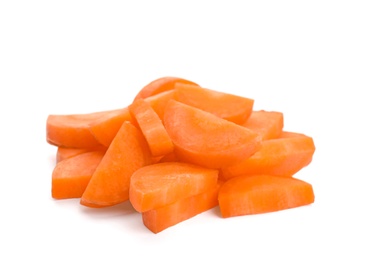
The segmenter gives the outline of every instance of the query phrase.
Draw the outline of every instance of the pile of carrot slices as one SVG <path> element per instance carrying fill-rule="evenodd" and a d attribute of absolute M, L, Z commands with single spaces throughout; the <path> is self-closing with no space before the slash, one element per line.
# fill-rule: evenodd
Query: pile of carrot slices
<path fill-rule="evenodd" d="M 140 213 L 143 224 L 154 233 L 158 233 L 166 229 L 201 213 L 218 206 L 223 218 L 271 212 L 308 205 L 314 202 L 314 192 L 311 184 L 292 176 L 311 163 L 315 150 L 313 139 L 305 134 L 284 130 L 284 117 L 282 112 L 276 111 L 254 110 L 254 99 L 204 88 L 193 82 L 182 78 L 172 77 L 161 77 L 144 86 L 127 106 L 113 110 L 96 112 L 87 114 L 49 115 L 46 124 L 46 139 L 48 143 L 57 147 L 56 164 L 52 173 L 52 198 L 57 199 L 78 198 L 82 207 L 103 208 L 129 201 L 135 210 Z"/>

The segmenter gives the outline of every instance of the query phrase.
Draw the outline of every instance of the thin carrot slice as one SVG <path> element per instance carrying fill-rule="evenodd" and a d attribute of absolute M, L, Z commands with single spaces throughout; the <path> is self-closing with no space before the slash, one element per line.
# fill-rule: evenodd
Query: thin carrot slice
<path fill-rule="evenodd" d="M 57 148 L 56 159 L 56 161 L 57 163 L 61 161 L 75 156 L 81 154 L 93 151 L 103 151 L 105 152 L 107 148 L 103 146 L 99 146 L 101 147 L 96 147 L 91 149 L 85 148 L 77 148 L 59 147 Z"/>
<path fill-rule="evenodd" d="M 283 112 L 271 111 L 260 110 L 258 111 L 252 111 L 250 116 L 245 123 L 241 125 L 256 132 L 261 136 L 263 140 L 271 139 L 279 137 L 282 131 L 284 124 Z"/>
<path fill-rule="evenodd" d="M 143 224 L 150 230 L 154 233 L 158 233 L 166 229 L 191 218 L 208 210 L 218 206 L 218 192 L 222 182 L 217 182 L 219 183 L 215 187 L 196 195 L 191 196 L 175 202 L 166 206 L 144 212 L 142 212 L 142 216 Z"/>
<path fill-rule="evenodd" d="M 179 160 L 211 168 L 217 168 L 226 167 L 237 163 L 248 158 L 260 148 L 261 144 L 261 137 L 256 133 L 246 128 L 216 116 L 210 113 L 174 100 L 170 100 L 166 107 L 164 122 L 167 131 L 175 146 L 175 152 Z"/>
<path fill-rule="evenodd" d="M 227 180 L 240 175 L 244 175 L 265 174 L 283 176 L 292 176 L 311 162 L 315 151 L 315 145 L 312 138 L 303 134 L 291 133 L 285 132 L 287 133 L 280 138 L 262 141 L 262 148 L 249 158 L 229 167 L 222 168 L 221 171 L 222 176 Z"/>
<path fill-rule="evenodd" d="M 86 189 L 81 198 L 80 203 L 85 206 L 92 207 L 103 207 L 115 205 L 128 200 L 129 196 L 129 186 L 130 178 L 134 171 L 142 167 L 151 163 L 151 155 L 147 143 L 140 130 L 128 121 L 125 121 L 113 140 L 100 163 L 96 169 Z"/>
<path fill-rule="evenodd" d="M 148 97 L 152 96 L 165 91 L 171 90 L 175 88 L 176 83 L 182 83 L 194 85 L 198 85 L 197 84 L 191 81 L 182 78 L 176 77 L 162 77 L 152 81 L 143 87 L 136 95 L 134 100 L 136 100 L 140 98 L 144 99 Z"/>
<path fill-rule="evenodd" d="M 75 156 L 57 163 L 52 173 L 52 197 L 57 199 L 80 198 L 87 186 L 96 168 L 102 159 L 105 152 L 99 151 L 92 151 L 81 154 Z"/>
<path fill-rule="evenodd" d="M 177 83 L 175 87 L 175 99 L 180 102 L 200 109 L 211 113 L 219 117 L 235 123 L 240 124 L 244 123 L 250 115 L 252 111 L 254 100 L 249 98 L 244 97 L 200 87 L 194 85 L 188 84 Z"/>
<path fill-rule="evenodd" d="M 152 156 L 162 156 L 167 154 L 173 152 L 174 146 L 161 120 L 157 114 L 153 109 L 149 103 L 143 99 L 138 99 L 129 106 L 129 111 L 132 116 L 137 122 L 143 134 L 146 139 L 150 149 Z"/>
<path fill-rule="evenodd" d="M 125 108 L 111 111 L 103 116 L 89 124 L 89 130 L 98 142 L 102 144 L 107 147 L 112 141 L 122 125 L 125 121 L 129 121 L 133 123 L 132 118 L 127 107 Z"/>
<path fill-rule="evenodd" d="M 187 197 L 201 193 L 216 186 L 218 178 L 218 170 L 210 169 L 186 163 L 172 162 L 165 162 L 146 166 L 135 171 L 132 176 L 130 182 L 129 198 L 132 205 L 138 212 L 143 212 L 165 206 Z"/>
<path fill-rule="evenodd" d="M 311 184 L 292 177 L 285 177 L 266 175 L 255 175 L 253 176 L 242 176 L 231 179 L 225 182 L 220 189 L 218 197 L 221 214 L 223 218 L 255 214 L 274 212 L 291 208 L 299 207 L 313 203 L 315 198 L 313 189 Z"/>
<path fill-rule="evenodd" d="M 91 133 L 89 129 L 89 123 L 93 121 L 102 116 L 102 112 L 97 112 L 95 113 L 85 114 L 63 115 L 49 115 L 46 122 L 46 139 L 48 143 L 57 146 L 76 148 L 91 148 L 101 145 L 94 137 Z"/>

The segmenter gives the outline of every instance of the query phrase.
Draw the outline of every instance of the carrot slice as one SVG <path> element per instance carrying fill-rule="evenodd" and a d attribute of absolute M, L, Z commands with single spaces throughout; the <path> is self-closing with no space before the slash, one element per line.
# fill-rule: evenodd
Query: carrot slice
<path fill-rule="evenodd" d="M 249 98 L 244 97 L 200 87 L 194 85 L 188 84 L 177 83 L 175 87 L 175 99 L 180 102 L 200 109 L 211 113 L 221 118 L 231 121 L 235 123 L 240 124 L 244 123 L 250 115 L 252 111 L 254 100 Z"/>
<path fill-rule="evenodd" d="M 217 186 L 208 190 L 196 195 L 191 196 L 175 202 L 166 206 L 144 212 L 142 212 L 142 216 L 143 224 L 150 230 L 154 233 L 158 233 L 166 229 L 191 218 L 197 215 L 215 207 L 218 205 L 218 192 L 220 187 L 222 183 L 218 182 Z"/>
<path fill-rule="evenodd" d="M 175 88 L 176 83 L 182 83 L 194 85 L 198 85 L 197 84 L 191 81 L 182 78 L 176 77 L 162 77 L 152 81 L 143 87 L 136 95 L 134 100 L 136 100 L 140 98 L 144 99 L 148 97 L 152 96 L 165 91 L 171 90 Z"/>
<path fill-rule="evenodd" d="M 92 152 L 87 152 L 62 161 L 57 163 L 52 173 L 52 197 L 57 199 L 80 198 L 87 186 L 96 168 L 100 162 L 103 157 L 104 153 L 101 151 L 90 151 Z"/>
<path fill-rule="evenodd" d="M 256 133 L 248 129 L 236 124 L 218 117 L 210 113 L 174 100 L 170 100 L 166 107 L 164 122 L 167 131 L 175 146 L 175 152 L 178 158 L 183 161 L 211 168 L 217 168 L 226 167 L 236 163 L 249 157 L 259 149 L 261 145 L 261 137 Z"/>
<path fill-rule="evenodd" d="M 201 193 L 216 186 L 218 178 L 218 170 L 210 169 L 186 163 L 172 162 L 165 162 L 146 166 L 135 171 L 131 178 L 130 183 L 129 198 L 132 205 L 138 212 L 143 212 L 165 206 L 181 199 Z"/>
<path fill-rule="evenodd" d="M 241 125 L 256 132 L 262 137 L 262 140 L 277 138 L 281 134 L 284 124 L 283 113 L 275 111 L 270 111 L 261 110 L 257 111 L 252 111 L 250 116 L 245 123 Z"/>
<path fill-rule="evenodd" d="M 225 182 L 220 189 L 218 197 L 221 214 L 223 218 L 246 215 L 273 212 L 306 205 L 313 203 L 315 198 L 312 186 L 308 183 L 301 180 L 290 177 L 285 177 L 266 175 L 255 175 L 253 176 L 242 176 L 234 178 Z"/>
<path fill-rule="evenodd" d="M 57 148 L 56 159 L 56 161 L 57 163 L 61 161 L 78 155 L 81 154 L 93 151 L 103 151 L 105 152 L 107 148 L 103 146 L 99 146 L 101 147 L 96 147 L 92 149 L 84 148 L 77 148 L 59 147 Z"/>
<path fill-rule="evenodd" d="M 313 155 L 315 151 L 315 145 L 312 138 L 303 134 L 291 133 L 290 135 L 287 131 L 281 138 L 262 141 L 262 148 L 249 158 L 229 167 L 222 168 L 221 173 L 224 179 L 229 179 L 241 175 L 266 174 L 284 176 L 291 176 L 298 172 L 301 169 L 309 164 L 312 160 Z"/>
<path fill-rule="evenodd" d="M 113 140 L 100 163 L 96 169 L 86 189 L 81 198 L 80 203 L 85 206 L 92 207 L 103 207 L 115 205 L 129 199 L 129 186 L 130 178 L 134 171 L 142 167 L 151 163 L 151 155 L 147 143 L 140 130 L 128 121 L 125 121 Z"/>
<path fill-rule="evenodd" d="M 98 112 L 86 114 L 60 115 L 49 115 L 47 119 L 46 126 L 46 136 L 47 142 L 53 145 L 65 147 L 76 148 L 93 148 L 101 145 L 95 138 L 89 129 L 90 123 L 98 119 L 110 111 L 104 111 L 102 112 Z"/>
<path fill-rule="evenodd" d="M 161 120 L 157 114 L 153 109 L 149 103 L 143 99 L 138 99 L 129 106 L 129 111 L 132 116 L 137 122 L 143 134 L 146 139 L 150 149 L 152 156 L 162 156 L 167 154 L 173 152 L 174 146 Z"/>

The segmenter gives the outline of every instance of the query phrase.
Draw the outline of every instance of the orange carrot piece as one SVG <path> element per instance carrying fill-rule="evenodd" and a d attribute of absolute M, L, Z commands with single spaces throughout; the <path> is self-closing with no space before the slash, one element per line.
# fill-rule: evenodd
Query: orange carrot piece
<path fill-rule="evenodd" d="M 149 103 L 143 99 L 138 99 L 129 106 L 129 111 L 132 116 L 137 122 L 147 142 L 151 152 L 152 156 L 162 156 L 167 154 L 173 152 L 174 146 L 161 120 L 157 114 L 153 109 Z"/>
<path fill-rule="evenodd" d="M 255 175 L 253 176 L 240 176 L 229 180 L 224 183 L 220 189 L 218 197 L 219 205 L 222 217 L 224 218 L 254 214 L 268 213 L 307 205 L 313 203 L 315 198 L 313 189 L 311 184 L 292 177 L 284 177 L 268 175 Z"/>
<path fill-rule="evenodd" d="M 93 173 L 103 157 L 104 153 L 101 151 L 93 151 L 80 154 L 57 163 L 52 173 L 52 197 L 57 199 L 80 198 L 86 188 Z"/>
<path fill-rule="evenodd" d="M 103 115 L 103 112 L 94 112 L 96 113 L 84 114 L 62 115 L 49 115 L 46 122 L 46 138 L 47 142 L 53 145 L 58 146 L 74 148 L 92 148 L 100 145 L 100 143 L 96 140 L 92 134 L 89 129 L 89 124 Z"/>
<path fill-rule="evenodd" d="M 130 182 L 129 199 L 133 207 L 139 212 L 143 212 L 165 206 L 184 198 L 198 194 L 210 189 L 216 186 L 218 178 L 218 170 L 210 169 L 186 163 L 172 162 L 168 162 L 164 163 L 159 163 L 143 167 L 135 171 L 132 176 Z"/>
<path fill-rule="evenodd" d="M 175 88 L 176 83 L 183 83 L 187 84 L 198 85 L 197 84 L 191 81 L 182 78 L 176 77 L 162 77 L 152 81 L 143 87 L 136 95 L 134 100 L 136 100 L 140 98 L 144 99 L 148 97 L 152 96 L 165 91 L 171 90 Z"/>
<path fill-rule="evenodd" d="M 103 151 L 105 152 L 107 148 L 103 146 L 99 146 L 101 147 L 96 147 L 92 149 L 84 148 L 77 148 L 59 147 L 57 148 L 56 159 L 56 161 L 57 163 L 61 161 L 75 156 L 80 154 L 89 152 L 94 151 Z"/>
<path fill-rule="evenodd" d="M 191 218 L 197 215 L 215 207 L 218 206 L 218 192 L 220 187 L 222 183 L 218 182 L 216 186 L 199 194 L 191 196 L 175 202 L 166 206 L 144 212 L 142 212 L 142 216 L 143 224 L 151 231 L 156 234 L 166 229 Z"/>
<path fill-rule="evenodd" d="M 248 129 L 236 124 L 218 117 L 210 113 L 174 100 L 170 100 L 166 107 L 164 122 L 167 131 L 175 146 L 175 152 L 179 160 L 211 168 L 220 168 L 235 164 L 249 157 L 259 149 L 261 145 L 261 137 L 256 133 Z"/>
<path fill-rule="evenodd" d="M 175 87 L 175 99 L 180 102 L 200 109 L 211 113 L 219 117 L 235 123 L 240 124 L 244 123 L 250 115 L 252 111 L 254 100 L 249 98 L 244 97 L 200 87 L 194 85 L 188 84 L 177 83 Z"/>
<path fill-rule="evenodd" d="M 283 113 L 275 111 L 269 111 L 262 110 L 258 111 L 252 111 L 250 116 L 245 123 L 241 125 L 256 132 L 261 136 L 263 140 L 271 139 L 279 137 L 282 131 L 284 124 Z"/>
<path fill-rule="evenodd" d="M 129 196 L 129 186 L 131 175 L 138 169 L 151 163 L 151 155 L 147 144 L 140 130 L 128 121 L 125 121 L 113 140 L 100 163 L 96 169 L 86 189 L 81 198 L 80 203 L 85 206 L 92 207 L 103 207 L 115 205 L 128 200 Z"/>
<path fill-rule="evenodd" d="M 97 141 L 105 146 L 109 146 L 112 141 L 122 125 L 126 121 L 130 121 L 135 124 L 132 120 L 132 118 L 127 107 L 126 108 L 120 109 L 115 110 L 111 111 L 98 119 L 89 124 L 89 129 Z"/>
<path fill-rule="evenodd" d="M 309 164 L 312 160 L 313 155 L 315 151 L 315 145 L 311 137 L 300 134 L 286 132 L 286 138 L 284 134 L 281 138 L 262 141 L 262 148 L 249 158 L 231 166 L 221 169 L 222 176 L 227 180 L 240 175 L 244 175 L 265 174 L 283 176 L 292 176 L 301 169 Z"/>
<path fill-rule="evenodd" d="M 164 117 L 165 108 L 169 100 L 174 99 L 175 91 L 176 90 L 170 90 L 168 91 L 162 92 L 158 94 L 154 95 L 144 99 L 147 103 L 148 102 L 157 114 L 162 121 Z"/>

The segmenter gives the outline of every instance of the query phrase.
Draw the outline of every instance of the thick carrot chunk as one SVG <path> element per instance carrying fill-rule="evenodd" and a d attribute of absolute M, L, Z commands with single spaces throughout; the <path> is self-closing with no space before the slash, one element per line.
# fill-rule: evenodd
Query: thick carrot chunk
<path fill-rule="evenodd" d="M 271 139 L 279 137 L 282 131 L 284 124 L 283 113 L 275 111 L 270 111 L 261 110 L 257 111 L 253 111 L 248 119 L 241 125 L 256 132 L 261 136 L 263 140 Z"/>
<path fill-rule="evenodd" d="M 283 176 L 291 176 L 298 172 L 301 169 L 309 164 L 312 160 L 313 155 L 315 151 L 315 146 L 312 138 L 301 134 L 291 133 L 286 132 L 281 138 L 267 140 L 263 141 L 260 150 L 258 151 L 249 158 L 231 166 L 222 168 L 221 173 L 224 179 L 229 179 L 236 176 L 243 175 L 265 174 Z"/>
<path fill-rule="evenodd" d="M 222 183 L 218 182 L 219 183 L 215 187 L 208 190 L 199 194 L 191 196 L 175 202 L 166 206 L 144 212 L 142 212 L 142 219 L 145 226 L 154 233 L 158 233 L 168 228 L 193 217 L 197 215 L 215 207 L 218 205 L 218 192 L 220 187 Z"/>
<path fill-rule="evenodd" d="M 162 156 L 167 154 L 173 152 L 174 146 L 161 120 L 157 114 L 153 109 L 149 103 L 143 99 L 138 99 L 132 103 L 129 107 L 129 111 L 132 116 L 137 122 L 143 134 L 146 139 L 150 149 L 152 156 Z"/>
<path fill-rule="evenodd" d="M 81 198 L 80 203 L 85 206 L 94 207 L 103 207 L 115 205 L 129 199 L 129 187 L 130 179 L 133 173 L 140 168 L 151 163 L 151 155 L 147 143 L 140 130 L 133 125 L 129 121 L 125 121 L 113 140 L 100 163 L 96 169 L 86 189 Z"/>
<path fill-rule="evenodd" d="M 130 182 L 129 199 L 134 208 L 139 212 L 143 212 L 165 206 L 187 197 L 199 194 L 216 186 L 218 178 L 218 170 L 210 169 L 186 163 L 172 162 L 165 162 L 146 166 L 135 171 L 132 176 Z"/>
<path fill-rule="evenodd" d="M 93 152 L 88 152 L 77 155 L 71 158 L 66 159 L 56 164 L 52 174 L 52 197 L 57 199 L 80 198 L 87 186 L 96 168 L 100 162 L 103 157 L 104 152 L 100 151 L 91 151 Z"/>
<path fill-rule="evenodd" d="M 307 205 L 313 203 L 315 199 L 312 186 L 308 183 L 292 177 L 284 177 L 268 175 L 255 175 L 253 176 L 242 176 L 231 179 L 225 182 L 220 189 L 218 197 L 221 214 L 223 218 L 238 216 L 273 212 L 287 209 Z"/>
<path fill-rule="evenodd" d="M 219 117 L 238 124 L 241 124 L 245 122 L 251 114 L 254 102 L 254 100 L 249 98 L 244 97 L 222 92 L 215 91 L 210 89 L 204 88 L 199 87 L 194 85 L 188 84 L 177 83 L 175 87 L 175 99 L 180 102 L 200 109 L 211 113 Z"/>
<path fill-rule="evenodd" d="M 134 100 L 136 100 L 140 98 L 144 99 L 151 96 L 158 94 L 165 91 L 171 90 L 175 88 L 176 83 L 182 83 L 186 84 L 197 85 L 197 84 L 191 81 L 182 78 L 176 77 L 162 77 L 152 81 L 143 87 L 136 95 Z"/>
<path fill-rule="evenodd" d="M 248 158 L 260 148 L 261 144 L 261 137 L 255 132 L 231 122 L 216 116 L 210 113 L 174 100 L 170 100 L 166 107 L 164 124 L 167 131 L 175 146 L 175 152 L 178 158 L 183 161 L 211 168 L 217 168 L 226 167 L 237 163 Z"/>

